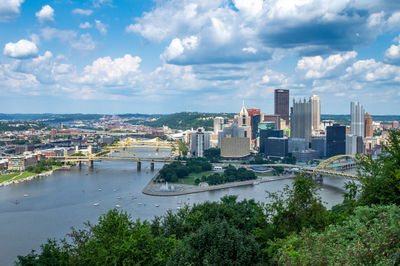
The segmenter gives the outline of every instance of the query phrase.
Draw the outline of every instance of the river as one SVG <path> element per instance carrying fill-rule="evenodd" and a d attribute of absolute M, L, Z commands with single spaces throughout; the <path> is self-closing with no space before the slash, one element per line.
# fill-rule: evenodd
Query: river
<path fill-rule="evenodd" d="M 84 221 L 96 222 L 99 216 L 118 205 L 134 218 L 151 220 L 155 216 L 159 216 L 163 214 L 170 208 L 174 210 L 182 203 L 192 204 L 207 201 L 216 201 L 225 195 L 237 195 L 240 200 L 245 198 L 249 199 L 253 198 L 257 201 L 266 201 L 266 190 L 273 192 L 281 189 L 292 182 L 290 179 L 264 183 L 254 186 L 247 186 L 173 197 L 157 197 L 144 195 L 140 192 L 153 176 L 149 162 L 142 163 L 142 170 L 137 172 L 135 162 L 123 161 L 103 161 L 95 164 L 94 170 L 90 170 L 84 165 L 81 170 L 74 167 L 68 170 L 56 171 L 50 176 L 0 188 L 0 265 L 12 265 L 18 255 L 25 255 L 32 249 L 37 249 L 49 238 L 61 239 L 71 231 L 70 227 L 82 228 Z M 335 178 L 325 178 L 320 191 L 320 195 L 328 208 L 342 201 L 344 180 Z M 156 171 L 162 167 L 163 163 L 155 163 Z M 94 202 L 100 205 L 94 206 Z"/>

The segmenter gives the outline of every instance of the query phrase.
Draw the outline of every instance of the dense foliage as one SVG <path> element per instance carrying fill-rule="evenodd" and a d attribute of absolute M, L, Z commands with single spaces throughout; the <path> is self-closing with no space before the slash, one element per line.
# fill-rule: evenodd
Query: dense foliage
<path fill-rule="evenodd" d="M 196 129 L 203 126 L 207 130 L 213 130 L 213 120 L 215 116 L 222 116 L 226 118 L 233 118 L 233 115 L 229 114 L 217 114 L 209 113 L 187 112 L 182 112 L 180 113 L 176 113 L 162 116 L 154 121 L 149 121 L 143 122 L 143 124 L 149 126 L 153 127 L 157 127 L 168 126 L 169 128 L 176 129 L 186 130 L 191 128 Z"/>
<path fill-rule="evenodd" d="M 400 148 L 400 133 L 391 132 L 391 136 L 385 148 L 386 152 L 376 162 L 366 158 L 360 158 L 363 178 L 360 179 L 360 188 L 354 183 L 348 183 L 343 203 L 329 210 L 325 208 L 318 195 L 318 187 L 308 176 L 298 175 L 291 186 L 287 186 L 282 192 L 268 193 L 269 202 L 265 203 L 257 203 L 253 200 L 243 200 L 238 202 L 235 196 L 224 196 L 220 202 L 206 202 L 190 207 L 186 206 L 175 213 L 170 210 L 163 216 L 157 217 L 151 222 L 134 221 L 125 213 L 112 210 L 100 217 L 97 225 L 88 224 L 84 230 L 72 230 L 69 241 L 63 240 L 59 242 L 52 240 L 42 246 L 38 253 L 34 251 L 25 256 L 18 256 L 17 265 L 208 265 L 398 265 L 400 261 L 400 209 L 398 205 L 399 194 Z"/>
<path fill-rule="evenodd" d="M 191 158 L 186 160 L 186 162 L 184 165 L 181 161 L 177 161 L 170 164 L 164 166 L 159 172 L 157 181 L 165 182 L 163 181 L 171 182 L 176 182 L 180 179 L 186 178 L 191 173 L 200 173 L 205 171 L 209 171 L 212 169 L 212 165 L 206 160 L 202 158 Z"/>
<path fill-rule="evenodd" d="M 214 162 L 218 162 L 220 160 L 220 156 L 221 152 L 219 148 L 210 148 L 204 151 L 204 157 L 208 159 L 209 161 Z"/>
<path fill-rule="evenodd" d="M 63 163 L 59 161 L 53 160 L 46 160 L 48 161 L 43 160 L 41 161 L 39 161 L 37 165 L 33 166 L 30 166 L 26 168 L 26 171 L 34 173 L 41 173 L 47 171 L 52 170 L 52 166 L 62 166 Z"/>
<path fill-rule="evenodd" d="M 0 132 L 9 131 L 25 131 L 31 129 L 41 129 L 46 128 L 46 125 L 42 124 L 43 123 L 29 122 L 0 122 Z"/>
<path fill-rule="evenodd" d="M 220 173 L 216 173 L 206 176 L 202 176 L 201 180 L 199 178 L 195 180 L 195 183 L 198 184 L 201 182 L 206 182 L 210 185 L 216 185 L 221 184 L 238 181 L 242 181 L 253 180 L 257 178 L 253 171 L 250 171 L 242 167 L 238 169 L 236 167 L 229 165 L 224 171 L 223 173 L 219 174 Z"/>

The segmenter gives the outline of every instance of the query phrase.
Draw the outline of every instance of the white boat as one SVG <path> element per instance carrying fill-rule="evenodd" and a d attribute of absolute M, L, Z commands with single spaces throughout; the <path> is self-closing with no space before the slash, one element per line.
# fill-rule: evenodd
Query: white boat
<path fill-rule="evenodd" d="M 24 197 L 28 197 L 29 195 L 28 194 L 24 194 Z"/>
<path fill-rule="evenodd" d="M 121 208 L 121 206 L 117 204 L 117 205 L 114 206 L 117 208 Z"/>
<path fill-rule="evenodd" d="M 142 205 L 141 201 L 140 203 L 139 201 L 138 205 Z"/>
<path fill-rule="evenodd" d="M 157 204 L 155 204 L 155 207 L 159 207 L 159 205 Z"/>
<path fill-rule="evenodd" d="M 93 206 L 99 206 L 101 204 L 99 203 L 94 203 Z"/>
<path fill-rule="evenodd" d="M 121 199 L 120 195 L 119 197 L 118 195 L 117 199 Z"/>
<path fill-rule="evenodd" d="M 98 191 L 102 191 L 101 187 L 100 189 L 99 187 Z"/>

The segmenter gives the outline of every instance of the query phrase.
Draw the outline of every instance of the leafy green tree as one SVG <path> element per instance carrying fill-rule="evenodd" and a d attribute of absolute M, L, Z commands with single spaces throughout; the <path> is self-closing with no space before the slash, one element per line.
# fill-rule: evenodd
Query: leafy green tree
<path fill-rule="evenodd" d="M 253 236 L 244 234 L 239 230 L 229 224 L 226 220 L 225 220 L 202 224 L 200 228 L 193 234 L 189 234 L 183 239 L 182 243 L 178 245 L 174 252 L 169 258 L 168 265 L 253 265 L 258 263 L 260 258 L 258 257 L 259 247 Z"/>
<path fill-rule="evenodd" d="M 355 208 L 354 215 L 348 217 L 343 223 L 331 226 L 321 233 L 314 232 L 310 229 L 306 230 L 299 234 L 294 234 L 286 239 L 278 241 L 279 250 L 274 257 L 273 264 L 286 265 L 398 265 L 400 262 L 400 212 L 399 206 L 393 205 L 387 206 L 374 206 L 370 207 L 364 206 Z"/>
<path fill-rule="evenodd" d="M 55 265 L 53 266 L 60 265 L 69 265 L 70 255 L 69 251 L 70 245 L 64 240 L 61 241 L 62 246 L 58 244 L 56 240 L 49 239 L 46 244 L 41 245 L 41 253 L 39 254 L 32 250 L 28 255 L 24 256 L 18 256 L 18 260 L 15 264 L 19 266 L 26 266 Z"/>
<path fill-rule="evenodd" d="M 400 204 L 400 131 L 391 131 L 387 140 L 387 144 L 383 145 L 383 153 L 379 155 L 379 159 L 375 160 L 370 156 L 360 156 L 358 157 L 360 164 L 359 174 L 361 177 L 360 181 L 361 185 L 361 192 L 359 200 L 359 205 L 386 204 L 392 204 L 390 203 Z"/>
<path fill-rule="evenodd" d="M 216 162 L 220 160 L 220 152 L 221 152 L 219 148 L 211 148 L 204 151 L 204 157 L 213 162 Z"/>

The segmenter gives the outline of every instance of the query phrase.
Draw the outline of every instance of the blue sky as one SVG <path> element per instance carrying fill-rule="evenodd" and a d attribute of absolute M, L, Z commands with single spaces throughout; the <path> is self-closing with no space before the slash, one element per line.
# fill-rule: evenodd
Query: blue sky
<path fill-rule="evenodd" d="M 316 94 L 321 97 L 322 113 L 349 114 L 350 101 L 360 101 L 371 114 L 400 114 L 400 1 L 396 0 L 193 0 L 146 1 L 132 0 L 53 1 L 0 0 L 0 112 L 7 113 L 169 113 L 183 111 L 238 112 L 244 99 L 247 107 L 257 107 L 268 113 L 273 113 L 273 90 L 277 88 L 290 88 L 291 98 L 302 98 Z"/>

